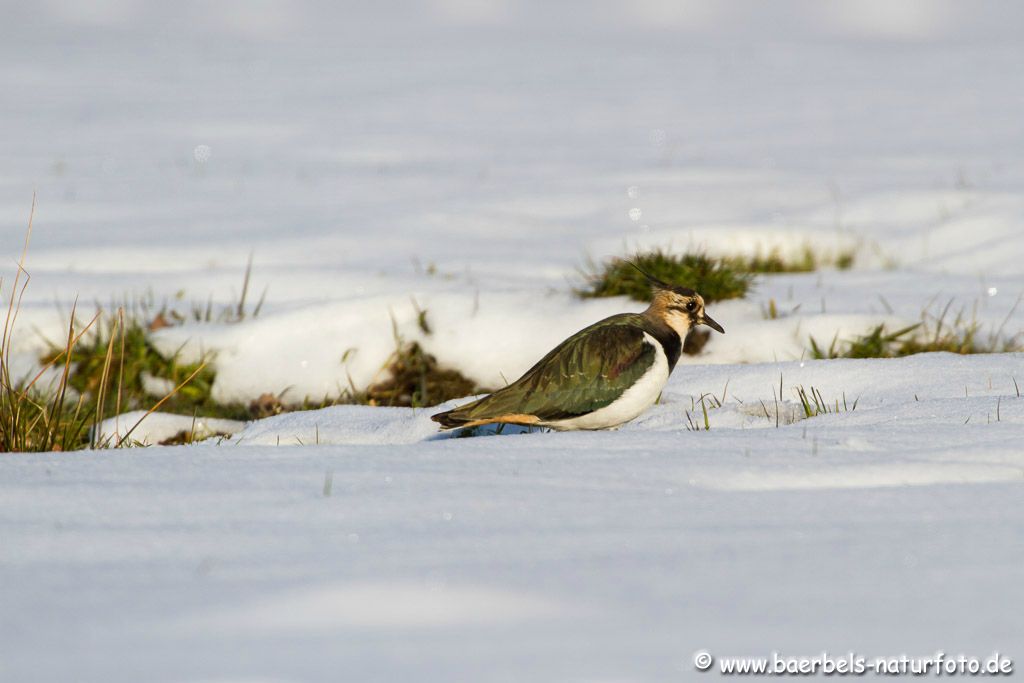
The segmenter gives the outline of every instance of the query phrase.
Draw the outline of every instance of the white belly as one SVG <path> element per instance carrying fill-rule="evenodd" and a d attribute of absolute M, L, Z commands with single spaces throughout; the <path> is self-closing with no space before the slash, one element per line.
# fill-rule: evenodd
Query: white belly
<path fill-rule="evenodd" d="M 648 371 L 633 385 L 611 404 L 586 415 L 543 424 L 557 430 L 595 430 L 616 427 L 636 418 L 657 400 L 668 379 L 670 371 L 666 355 L 660 343 L 645 332 L 644 341 L 654 347 L 655 359 Z"/>

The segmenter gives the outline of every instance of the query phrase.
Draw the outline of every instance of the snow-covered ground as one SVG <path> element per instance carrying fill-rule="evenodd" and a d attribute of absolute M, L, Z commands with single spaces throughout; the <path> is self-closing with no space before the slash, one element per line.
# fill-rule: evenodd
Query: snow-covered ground
<path fill-rule="evenodd" d="M 687 368 L 675 375 L 664 403 L 618 432 L 509 435 L 468 439 L 437 438 L 425 411 L 350 406 L 279 416 L 251 425 L 235 443 L 3 459 L 3 680 L 175 681 L 438 680 L 528 681 L 689 680 L 694 650 L 730 655 L 846 653 L 931 655 L 936 650 L 985 656 L 996 650 L 1019 657 L 1024 590 L 1020 581 L 1024 470 L 1024 399 L 1017 398 L 1010 378 L 1021 358 L 933 356 L 893 361 L 843 361 Z M 757 412 L 781 373 L 787 395 L 793 381 L 819 387 L 826 398 L 859 395 L 857 410 L 800 421 L 778 427 Z M 691 432 L 682 427 L 694 389 L 721 392 L 729 380 L 726 406 L 709 412 L 711 431 Z"/>
<path fill-rule="evenodd" d="M 1024 331 L 1024 122 L 1022 8 L 1002 2 L 572 2 L 284 3 L 143 3 L 5 3 L 0 34 L 3 129 L 0 150 L 0 228 L 6 277 L 20 248 L 33 190 L 39 196 L 18 350 L 29 359 L 77 296 L 84 305 L 150 296 L 187 307 L 235 303 L 250 253 L 254 263 L 250 302 L 267 289 L 262 315 L 238 324 L 193 324 L 159 331 L 161 349 L 216 353 L 217 397 L 235 401 L 284 390 L 295 400 L 370 382 L 394 347 L 393 329 L 483 385 L 502 385 L 572 331 L 636 302 L 574 298 L 580 265 L 642 247 L 694 247 L 718 253 L 855 249 L 855 268 L 761 278 L 752 297 L 708 308 L 728 331 L 678 367 L 660 405 L 616 433 L 513 434 L 467 439 L 438 435 L 427 411 L 342 407 L 251 422 L 230 438 L 190 446 L 0 458 L 0 681 L 689 680 L 696 649 L 723 655 L 860 651 L 864 655 L 1001 652 L 1024 659 L 1023 519 L 1024 357 L 1020 354 L 863 361 L 806 361 L 807 343 L 915 321 L 950 305 L 1006 339 Z M 801 385 L 852 409 L 804 420 L 794 392 Z M 699 402 L 704 393 L 724 398 L 705 432 Z M 157 417 L 146 429 L 181 430 L 181 424 Z M 419 331 L 416 311 L 426 309 L 432 335 Z M 772 299 L 782 316 L 764 319 Z"/>

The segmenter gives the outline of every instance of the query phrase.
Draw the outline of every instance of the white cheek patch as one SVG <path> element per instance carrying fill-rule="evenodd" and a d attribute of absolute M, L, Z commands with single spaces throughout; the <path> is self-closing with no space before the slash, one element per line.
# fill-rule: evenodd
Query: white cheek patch
<path fill-rule="evenodd" d="M 674 311 L 670 311 L 665 319 L 666 323 L 679 335 L 680 339 L 684 339 L 691 326 L 689 315 Z"/>

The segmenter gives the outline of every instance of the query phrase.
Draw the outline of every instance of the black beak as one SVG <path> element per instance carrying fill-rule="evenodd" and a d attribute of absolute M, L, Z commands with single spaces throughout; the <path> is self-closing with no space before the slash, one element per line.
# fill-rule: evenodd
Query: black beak
<path fill-rule="evenodd" d="M 710 327 L 720 333 L 724 334 L 725 331 L 722 326 L 705 313 L 701 318 L 701 323 Z"/>

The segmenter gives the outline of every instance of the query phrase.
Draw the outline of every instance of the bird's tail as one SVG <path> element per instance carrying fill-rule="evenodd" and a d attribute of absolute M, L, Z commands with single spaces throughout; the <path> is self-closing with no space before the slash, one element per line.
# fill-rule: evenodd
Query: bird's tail
<path fill-rule="evenodd" d="M 441 425 L 442 429 L 451 429 L 459 427 L 467 420 L 459 418 L 452 414 L 456 413 L 456 410 L 449 410 L 432 415 L 431 419 Z"/>
<path fill-rule="evenodd" d="M 537 416 L 517 411 L 514 406 L 508 406 L 506 397 L 500 391 L 454 409 L 432 415 L 431 419 L 441 424 L 443 429 L 450 429 L 481 426 L 489 424 L 502 423 L 525 425 L 537 425 L 541 421 Z"/>
<path fill-rule="evenodd" d="M 479 417 L 472 415 L 472 409 L 478 405 L 480 400 L 449 410 L 437 413 L 431 416 L 432 420 L 439 423 L 443 429 L 453 429 L 465 426 L 472 422 L 478 422 Z"/>

